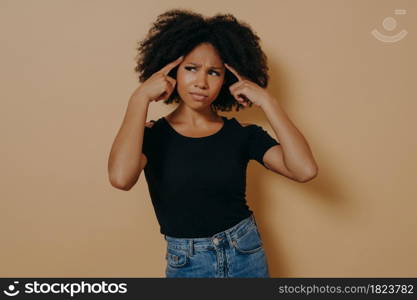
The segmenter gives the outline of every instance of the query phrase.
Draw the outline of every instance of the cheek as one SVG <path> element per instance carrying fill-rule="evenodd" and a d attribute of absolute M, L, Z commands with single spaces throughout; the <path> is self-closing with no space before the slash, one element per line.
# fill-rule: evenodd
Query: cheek
<path fill-rule="evenodd" d="M 212 82 L 211 83 L 212 88 L 217 91 L 221 89 L 224 81 L 222 78 L 213 78 Z"/>
<path fill-rule="evenodd" d="M 189 85 L 193 80 L 194 75 L 190 72 L 185 72 L 181 70 L 177 74 L 177 85 L 180 87 Z"/>

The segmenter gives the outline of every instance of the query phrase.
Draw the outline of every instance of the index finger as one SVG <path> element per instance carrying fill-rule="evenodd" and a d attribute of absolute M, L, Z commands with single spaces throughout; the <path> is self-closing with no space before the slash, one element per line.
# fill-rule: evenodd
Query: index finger
<path fill-rule="evenodd" d="M 164 73 L 166 75 L 174 68 L 183 61 L 184 56 L 182 56 L 171 62 L 162 68 L 159 72 L 160 73 Z"/>
<path fill-rule="evenodd" d="M 224 64 L 226 67 L 228 69 L 237 77 L 239 81 L 242 81 L 243 80 L 242 76 L 240 76 L 238 72 L 232 67 L 225 63 Z"/>

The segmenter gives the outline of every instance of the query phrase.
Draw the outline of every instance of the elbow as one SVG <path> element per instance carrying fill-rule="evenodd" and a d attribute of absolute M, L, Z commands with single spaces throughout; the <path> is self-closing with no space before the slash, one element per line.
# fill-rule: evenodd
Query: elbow
<path fill-rule="evenodd" d="M 128 191 L 133 187 L 125 182 L 125 181 L 115 177 L 109 174 L 109 180 L 111 185 L 115 188 L 120 189 L 118 190 Z"/>
<path fill-rule="evenodd" d="M 306 182 L 310 181 L 316 177 L 317 177 L 318 173 L 318 169 L 319 168 L 315 167 L 311 169 L 302 176 L 298 178 L 298 182 L 302 183 L 306 183 Z"/>
<path fill-rule="evenodd" d="M 128 191 L 132 188 L 131 187 L 127 185 L 120 182 L 114 181 L 110 181 L 111 185 L 115 188 L 120 189 L 118 190 Z"/>
<path fill-rule="evenodd" d="M 120 190 L 127 191 L 128 191 L 132 188 L 130 187 L 129 186 L 115 183 L 111 183 L 112 186 Z"/>

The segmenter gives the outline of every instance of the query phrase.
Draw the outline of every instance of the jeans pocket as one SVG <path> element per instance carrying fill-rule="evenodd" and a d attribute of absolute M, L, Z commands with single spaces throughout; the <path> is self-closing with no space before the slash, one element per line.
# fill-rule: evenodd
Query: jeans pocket
<path fill-rule="evenodd" d="M 171 248 L 168 247 L 166 251 L 166 258 L 169 266 L 176 268 L 179 268 L 183 267 L 187 264 L 188 260 L 187 254 L 186 254 L 184 250 L 182 250 Z"/>
<path fill-rule="evenodd" d="M 232 238 L 232 243 L 237 252 L 243 254 L 249 254 L 254 253 L 260 251 L 263 247 L 263 243 L 257 228 L 256 226 L 253 226 L 245 233 L 241 236 L 236 238 Z"/>

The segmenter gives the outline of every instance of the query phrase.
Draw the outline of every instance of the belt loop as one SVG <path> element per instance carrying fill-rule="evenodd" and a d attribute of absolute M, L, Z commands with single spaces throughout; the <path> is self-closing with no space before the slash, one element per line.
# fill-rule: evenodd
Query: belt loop
<path fill-rule="evenodd" d="M 251 216 L 253 221 L 256 226 L 258 226 L 256 222 L 256 220 L 254 215 L 253 212 Z"/>
<path fill-rule="evenodd" d="M 189 252 L 190 256 L 193 256 L 193 241 L 191 238 L 189 241 Z"/>

